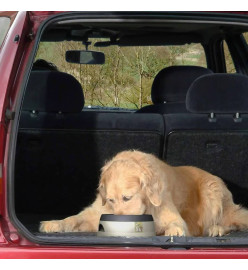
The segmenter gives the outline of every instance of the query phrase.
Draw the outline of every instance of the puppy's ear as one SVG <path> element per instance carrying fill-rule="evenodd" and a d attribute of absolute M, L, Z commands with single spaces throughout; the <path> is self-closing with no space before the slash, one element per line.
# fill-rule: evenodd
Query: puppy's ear
<path fill-rule="evenodd" d="M 150 202 L 155 206 L 160 206 L 162 202 L 161 189 L 162 188 L 159 181 L 155 179 L 153 179 L 149 178 L 151 179 L 146 179 L 145 184 L 143 184 L 143 185 L 145 189 L 146 195 Z"/>
<path fill-rule="evenodd" d="M 107 161 L 103 167 L 101 168 L 101 172 L 99 184 L 98 189 L 100 195 L 102 199 L 102 205 L 103 207 L 106 203 L 106 192 L 104 176 L 103 176 L 104 174 L 111 165 L 113 162 L 113 160 L 109 160 L 111 161 Z"/>
<path fill-rule="evenodd" d="M 104 182 L 100 180 L 99 186 L 98 189 L 100 195 L 102 199 L 102 205 L 103 207 L 106 203 L 106 191 L 105 187 L 103 183 Z"/>
<path fill-rule="evenodd" d="M 162 203 L 162 197 L 163 185 L 161 180 L 160 179 L 160 175 L 156 167 L 150 166 L 152 165 L 148 163 L 146 164 L 142 164 L 143 170 L 143 174 L 141 177 L 141 183 L 142 187 L 145 191 L 147 197 L 151 203 L 155 206 L 160 206 Z"/>

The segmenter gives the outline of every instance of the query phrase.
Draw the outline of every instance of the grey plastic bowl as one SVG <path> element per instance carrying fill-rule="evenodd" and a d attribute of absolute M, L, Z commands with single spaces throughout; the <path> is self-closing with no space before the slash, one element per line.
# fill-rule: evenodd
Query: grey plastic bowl
<path fill-rule="evenodd" d="M 155 228 L 153 219 L 152 215 L 121 215 L 103 214 L 100 219 L 98 232 L 97 235 L 100 236 L 117 236 L 138 237 L 146 237 L 155 236 Z"/>

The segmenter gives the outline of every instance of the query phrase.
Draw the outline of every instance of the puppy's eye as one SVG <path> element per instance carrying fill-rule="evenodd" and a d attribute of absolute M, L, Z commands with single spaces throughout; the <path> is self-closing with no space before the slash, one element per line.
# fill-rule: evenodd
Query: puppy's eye
<path fill-rule="evenodd" d="M 124 202 L 128 201 L 133 197 L 131 196 L 123 196 L 123 201 L 126 201 Z"/>
<path fill-rule="evenodd" d="M 114 203 L 115 202 L 114 199 L 109 199 L 108 198 L 109 202 Z"/>

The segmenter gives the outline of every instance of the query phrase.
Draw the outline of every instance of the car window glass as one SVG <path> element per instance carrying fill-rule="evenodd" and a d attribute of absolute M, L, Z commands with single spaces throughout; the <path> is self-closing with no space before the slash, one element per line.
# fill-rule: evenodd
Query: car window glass
<path fill-rule="evenodd" d="M 189 44 L 181 46 L 166 46 L 120 47 L 116 46 L 100 47 L 89 46 L 88 50 L 102 51 L 105 55 L 105 65 L 82 65 L 69 63 L 65 61 L 65 52 L 68 50 L 74 50 L 85 49 L 81 42 L 42 42 L 39 47 L 36 59 L 44 59 L 56 65 L 59 71 L 65 72 L 74 76 L 81 84 L 84 92 L 85 100 L 85 107 L 94 109 L 98 108 L 121 109 L 119 108 L 130 109 L 138 109 L 147 105 L 152 104 L 151 97 L 151 89 L 154 78 L 159 71 L 166 67 L 176 65 L 193 65 L 206 67 L 206 57 L 203 47 L 199 44 Z M 92 44 L 96 43 L 95 39 Z"/>
<path fill-rule="evenodd" d="M 0 17 L 0 48 L 2 44 L 9 28 L 11 20 L 9 18 L 5 17 Z"/>
<path fill-rule="evenodd" d="M 231 55 L 227 44 L 225 40 L 223 45 L 224 49 L 224 53 L 226 65 L 226 69 L 227 73 L 236 73 L 236 70 L 234 65 L 233 60 Z"/>
<path fill-rule="evenodd" d="M 247 44 L 248 44 L 248 32 L 246 33 L 243 34 L 243 35 L 245 39 Z"/>

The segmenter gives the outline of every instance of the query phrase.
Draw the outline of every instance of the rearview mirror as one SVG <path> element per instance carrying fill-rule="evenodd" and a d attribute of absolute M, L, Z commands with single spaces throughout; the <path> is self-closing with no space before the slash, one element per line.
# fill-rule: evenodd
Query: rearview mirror
<path fill-rule="evenodd" d="M 85 64 L 93 64 L 95 65 L 100 64 L 104 64 L 105 62 L 105 57 L 104 53 L 95 51 L 87 51 L 77 50 L 73 50 L 71 51 L 66 51 L 66 61 L 70 63 Z"/>

